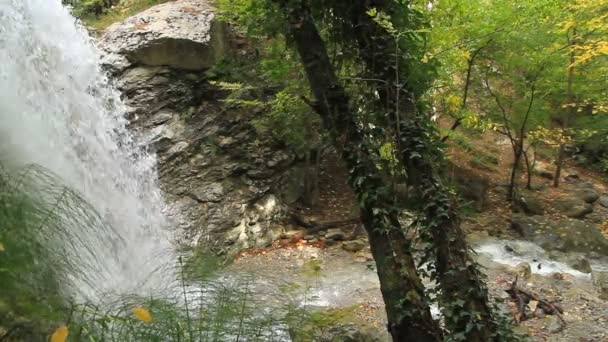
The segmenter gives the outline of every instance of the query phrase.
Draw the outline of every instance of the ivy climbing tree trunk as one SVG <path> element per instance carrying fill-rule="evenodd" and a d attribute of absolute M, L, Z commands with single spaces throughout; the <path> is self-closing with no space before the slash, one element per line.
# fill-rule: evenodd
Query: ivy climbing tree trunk
<path fill-rule="evenodd" d="M 343 160 L 350 171 L 349 181 L 357 196 L 360 206 L 360 216 L 369 236 L 371 248 L 376 264 L 388 320 L 388 329 L 394 341 L 441 341 L 441 331 L 436 321 L 432 318 L 428 304 L 425 299 L 424 288 L 417 274 L 414 260 L 410 252 L 410 241 L 407 240 L 398 220 L 399 209 L 391 205 L 393 196 L 381 177 L 355 119 L 355 114 L 350 105 L 349 98 L 336 76 L 325 46 L 312 17 L 309 7 L 305 0 L 274 0 L 281 8 L 287 20 L 289 33 L 301 58 L 315 101 L 312 106 L 321 117 L 325 128 L 329 131 L 335 148 L 340 152 Z"/>
<path fill-rule="evenodd" d="M 407 73 L 400 80 L 399 75 L 408 70 L 407 64 L 394 62 L 396 56 L 405 55 L 408 51 L 402 51 L 393 43 L 395 38 L 385 27 L 369 16 L 369 12 L 372 8 L 384 12 L 390 16 L 393 4 L 384 0 L 368 0 L 349 7 L 351 12 L 349 17 L 361 56 L 366 66 L 367 73 L 366 78 L 383 80 L 389 84 L 391 90 L 378 89 L 377 105 L 384 110 L 389 118 L 399 118 L 396 122 L 398 135 L 396 139 L 400 161 L 406 168 L 409 184 L 415 187 L 418 201 L 423 204 L 421 210 L 422 238 L 432 243 L 430 252 L 435 258 L 435 269 L 441 292 L 440 304 L 442 305 L 446 326 L 453 336 L 468 341 L 491 341 L 496 334 L 498 328 L 493 318 L 486 287 L 477 265 L 470 256 L 464 233 L 461 228 L 456 204 L 439 177 L 433 159 L 438 154 L 429 138 L 432 130 L 427 117 L 416 111 L 416 93 L 408 87 Z M 409 27 L 413 31 L 419 28 Z"/>

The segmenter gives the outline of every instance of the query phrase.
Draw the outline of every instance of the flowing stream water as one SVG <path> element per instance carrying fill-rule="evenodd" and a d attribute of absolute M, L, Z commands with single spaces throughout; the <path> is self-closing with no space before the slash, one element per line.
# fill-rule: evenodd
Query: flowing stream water
<path fill-rule="evenodd" d="M 100 55 L 87 33 L 75 20 L 59 0 L 0 0 L 0 162 L 6 167 L 19 167 L 30 164 L 39 165 L 55 174 L 69 187 L 79 192 L 107 222 L 111 222 L 112 230 L 97 227 L 72 234 L 80 243 L 71 243 L 77 250 L 73 254 L 82 258 L 80 274 L 87 274 L 89 281 L 75 281 L 80 284 L 74 291 L 90 300 L 99 300 L 100 295 L 108 293 L 148 295 L 165 287 L 175 279 L 171 272 L 175 260 L 167 228 L 169 223 L 163 214 L 164 204 L 157 181 L 155 157 L 140 146 L 126 127 L 125 110 L 118 93 L 110 86 L 106 77 L 99 67 Z"/>

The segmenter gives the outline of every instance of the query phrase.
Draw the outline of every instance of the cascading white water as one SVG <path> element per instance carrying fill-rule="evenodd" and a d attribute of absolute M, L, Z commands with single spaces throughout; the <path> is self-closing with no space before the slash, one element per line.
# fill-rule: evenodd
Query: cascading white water
<path fill-rule="evenodd" d="M 114 228 L 115 234 L 109 237 L 104 229 L 78 237 L 83 240 L 79 248 L 89 248 L 93 253 L 73 253 L 82 257 L 81 268 L 95 268 L 78 270 L 90 277 L 90 282 L 82 281 L 77 291 L 89 299 L 98 299 L 101 294 L 110 293 L 147 295 L 175 279 L 171 272 L 174 260 L 167 230 L 168 222 L 163 213 L 163 201 L 157 182 L 155 157 L 140 147 L 126 128 L 125 109 L 116 91 L 109 86 L 106 77 L 99 67 L 100 57 L 87 33 L 61 4 L 60 0 L 0 0 L 0 162 L 10 167 L 28 164 L 37 164 L 55 173 L 71 188 L 79 192 Z"/>

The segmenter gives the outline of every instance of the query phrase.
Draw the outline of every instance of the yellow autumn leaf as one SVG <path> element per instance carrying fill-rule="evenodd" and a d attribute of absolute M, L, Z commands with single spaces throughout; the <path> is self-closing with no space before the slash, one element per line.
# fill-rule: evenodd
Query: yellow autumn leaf
<path fill-rule="evenodd" d="M 5 251 L 5 247 L 1 242 L 0 244 L 0 252 L 4 252 Z"/>
<path fill-rule="evenodd" d="M 51 336 L 50 341 L 51 342 L 65 342 L 69 333 L 68 328 L 66 325 L 62 325 L 55 330 Z"/>
<path fill-rule="evenodd" d="M 146 309 L 142 307 L 136 307 L 132 309 L 133 315 L 139 320 L 143 322 L 148 322 L 152 321 L 152 316 L 150 312 Z"/>

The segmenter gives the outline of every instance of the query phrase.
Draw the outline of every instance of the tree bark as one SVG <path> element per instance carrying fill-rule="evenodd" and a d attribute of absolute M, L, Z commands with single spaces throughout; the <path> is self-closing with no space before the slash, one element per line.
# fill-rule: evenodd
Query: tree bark
<path fill-rule="evenodd" d="M 321 157 L 323 150 L 322 146 L 316 149 L 312 149 L 307 153 L 306 158 L 306 170 L 304 180 L 304 189 L 303 200 L 304 204 L 308 206 L 313 208 L 317 206 L 319 202 L 319 178 Z"/>
<path fill-rule="evenodd" d="M 526 165 L 527 178 L 526 183 L 526 189 L 528 190 L 532 190 L 532 185 L 533 171 L 535 162 L 531 161 L 527 150 L 524 150 L 523 153 L 524 160 Z"/>
<path fill-rule="evenodd" d="M 497 331 L 497 327 L 493 319 L 486 287 L 476 264 L 469 254 L 469 248 L 462 230 L 455 203 L 437 175 L 436 167 L 432 161 L 434 153 L 425 121 L 426 117 L 416 112 L 415 95 L 407 83 L 401 84 L 398 75 L 404 71 L 398 69 L 399 63 L 393 63 L 391 57 L 403 55 L 404 51 L 398 51 L 393 43 L 394 38 L 368 15 L 368 10 L 374 8 L 391 14 L 389 6 L 384 0 L 368 0 L 362 4 L 351 6 L 351 22 L 362 58 L 366 66 L 369 78 L 384 80 L 393 87 L 394 92 L 378 89 L 379 97 L 378 106 L 387 112 L 387 117 L 401 118 L 396 122 L 398 135 L 396 145 L 400 148 L 398 155 L 408 174 L 408 182 L 417 189 L 419 202 L 424 204 L 422 210 L 422 223 L 433 244 L 437 277 L 441 291 L 441 300 L 446 326 L 452 334 L 463 333 L 467 341 L 490 341 Z"/>
<path fill-rule="evenodd" d="M 472 73 L 475 60 L 477 56 L 481 51 L 484 48 L 491 43 L 492 39 L 490 39 L 487 43 L 479 47 L 473 51 L 471 55 L 467 60 L 467 67 L 464 88 L 463 92 L 463 96 L 460 108 L 461 111 L 465 110 L 467 106 L 468 95 L 470 86 Z M 450 128 L 450 131 L 454 131 L 461 125 L 462 121 L 462 117 L 458 117 L 454 122 Z M 446 142 L 451 135 L 447 134 L 441 138 L 441 142 Z"/>
<path fill-rule="evenodd" d="M 521 137 L 515 142 L 514 149 L 514 160 L 510 175 L 509 187 L 507 194 L 507 199 L 510 203 L 514 203 L 516 199 L 517 183 L 517 179 L 518 171 L 520 167 L 521 163 L 521 159 L 523 152 L 523 140 Z"/>
<path fill-rule="evenodd" d="M 554 177 L 553 186 L 555 187 L 559 187 L 560 181 L 563 162 L 565 154 L 565 148 L 564 144 L 560 144 L 559 146 L 557 159 L 556 160 L 556 169 Z"/>
<path fill-rule="evenodd" d="M 441 331 L 436 321 L 432 318 L 428 304 L 425 299 L 424 288 L 416 272 L 415 263 L 410 251 L 410 241 L 407 240 L 398 220 L 399 211 L 390 205 L 392 196 L 383 182 L 355 119 L 355 113 L 350 107 L 349 98 L 337 78 L 333 67 L 329 59 L 325 45 L 314 23 L 310 10 L 305 1 L 273 0 L 280 5 L 288 21 L 288 30 L 300 56 L 315 100 L 314 107 L 321 117 L 325 128 L 329 131 L 335 148 L 339 151 L 350 172 L 349 182 L 356 194 L 360 205 L 360 215 L 369 237 L 371 248 L 376 264 L 388 320 L 388 329 L 394 341 L 441 341 Z"/>
<path fill-rule="evenodd" d="M 574 78 L 574 64 L 576 59 L 575 50 L 572 49 L 569 60 L 567 87 L 567 100 L 569 107 L 566 116 L 561 122 L 562 134 L 565 127 L 568 127 L 570 121 L 576 112 L 574 106 L 573 82 Z M 555 164 L 556 164 L 556 168 L 553 185 L 555 187 L 559 187 L 560 181 L 563 162 L 565 158 L 565 144 L 560 142 L 558 154 Z M 573 29 L 572 38 L 568 37 L 568 44 L 573 46 L 576 33 L 576 29 Z"/>

